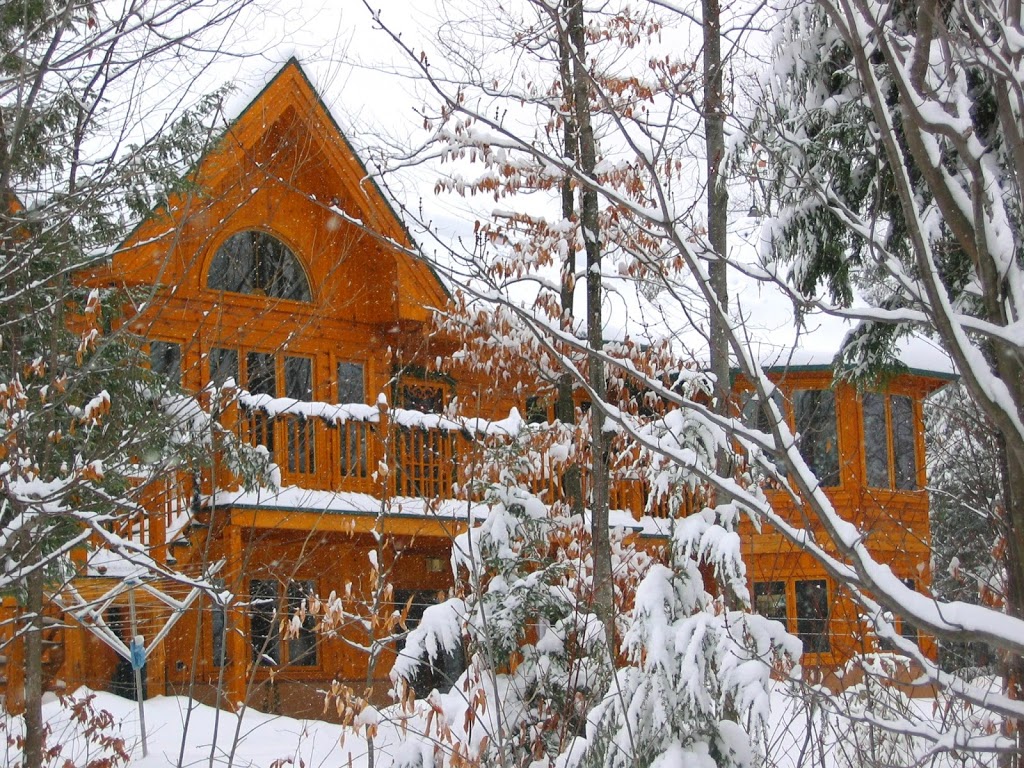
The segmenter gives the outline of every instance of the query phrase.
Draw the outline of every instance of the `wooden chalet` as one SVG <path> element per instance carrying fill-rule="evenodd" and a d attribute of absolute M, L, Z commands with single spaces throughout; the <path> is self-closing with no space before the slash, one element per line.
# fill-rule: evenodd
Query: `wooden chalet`
<path fill-rule="evenodd" d="M 492 382 L 427 374 L 454 349 L 429 331 L 432 309 L 448 302 L 445 287 L 427 265 L 412 256 L 413 243 L 294 59 L 249 104 L 194 173 L 192 191 L 178 195 L 134 232 L 96 282 L 130 287 L 140 303 L 130 328 L 149 339 L 153 367 L 207 401 L 214 386 L 232 380 L 249 394 L 216 413 L 226 430 L 263 449 L 279 470 L 281 491 L 244 491 L 231 467 L 221 460 L 203 474 L 169 477 L 151 494 L 147 512 L 124 529 L 147 545 L 154 561 L 196 578 L 221 561 L 216 577 L 230 593 L 249 597 L 228 610 L 204 595 L 151 652 L 146 669 L 148 695 L 193 693 L 202 700 L 226 706 L 245 700 L 261 710 L 318 716 L 332 679 L 344 680 L 357 689 L 387 676 L 389 658 L 367 671 L 365 626 L 341 626 L 333 639 L 317 634 L 298 608 L 307 595 L 342 592 L 350 582 L 372 602 L 371 555 L 388 574 L 395 605 L 430 603 L 451 586 L 450 539 L 467 525 L 466 509 L 449 501 L 467 439 L 437 416 L 456 395 L 464 411 L 495 419 L 526 403 L 494 391 Z M 837 505 L 870 532 L 869 545 L 902 577 L 927 591 L 929 546 L 921 401 L 945 380 L 927 372 L 901 375 L 882 393 L 861 395 L 820 369 L 792 369 L 778 374 L 786 415 L 805 436 L 809 454 Z M 869 646 L 850 602 L 813 561 L 770 531 L 743 530 L 756 609 L 786 622 L 804 641 L 810 664 L 832 665 Z M 67 687 L 108 688 L 119 664 L 116 655 L 93 634 L 68 623 L 58 677 Z M 95 601 L 120 581 L 117 564 L 91 554 L 75 584 L 80 594 Z M 139 630 L 147 639 L 156 635 L 169 610 L 141 589 L 136 596 Z M 645 513 L 642 489 L 619 487 L 613 498 L 639 521 Z M 8 655 L 8 692 L 16 686 L 14 649 Z M 163 590 L 182 597 L 189 587 L 164 579 Z M 279 618 L 290 617 L 295 629 L 287 638 L 279 632 Z M 125 614 L 125 595 L 101 606 Z"/>

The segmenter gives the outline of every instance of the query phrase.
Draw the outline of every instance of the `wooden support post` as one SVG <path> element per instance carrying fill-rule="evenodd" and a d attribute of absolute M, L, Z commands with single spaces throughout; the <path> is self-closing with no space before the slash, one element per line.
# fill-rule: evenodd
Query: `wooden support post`
<path fill-rule="evenodd" d="M 388 466 L 388 473 L 386 477 L 378 477 L 378 487 L 383 493 L 384 498 L 393 498 L 397 490 L 397 455 L 393 441 L 394 436 L 391 430 L 389 412 L 389 406 L 387 401 L 382 395 L 378 397 L 377 405 L 379 413 L 379 421 L 378 426 L 380 451 L 376 458 L 378 462 L 377 471 L 379 472 L 381 461 Z"/>
<path fill-rule="evenodd" d="M 85 647 L 89 634 L 67 614 L 62 614 L 61 619 L 64 626 L 62 630 L 64 643 L 64 658 L 60 674 L 62 679 L 70 682 L 69 693 L 73 687 L 86 679 L 86 669 L 85 662 L 86 656 Z"/>
<path fill-rule="evenodd" d="M 9 714 L 18 715 L 24 713 L 24 674 L 25 670 L 24 655 L 24 639 L 18 636 L 20 621 L 20 606 L 15 598 L 6 596 L 3 600 L 3 616 L 5 623 L 3 636 L 6 644 L 2 651 L 6 659 L 4 670 L 6 679 L 5 692 L 5 708 Z"/>
<path fill-rule="evenodd" d="M 227 666 L 224 693 L 232 709 L 237 709 L 246 697 L 246 686 L 250 655 L 247 639 L 247 625 L 245 612 L 239 605 L 247 593 L 242 566 L 243 553 L 241 527 L 229 524 L 225 528 L 225 536 L 227 544 L 227 582 L 235 597 L 229 609 L 226 624 L 226 644 Z"/>

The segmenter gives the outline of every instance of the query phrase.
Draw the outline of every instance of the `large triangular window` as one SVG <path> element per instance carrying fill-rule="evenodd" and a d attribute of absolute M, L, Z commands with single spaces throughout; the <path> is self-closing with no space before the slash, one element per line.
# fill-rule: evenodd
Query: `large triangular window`
<path fill-rule="evenodd" d="M 266 296 L 271 298 L 307 302 L 311 301 L 311 293 L 308 279 L 299 261 L 288 247 L 269 234 L 256 230 L 248 230 L 233 235 L 222 244 L 215 254 L 208 273 L 207 287 L 215 290 Z"/>

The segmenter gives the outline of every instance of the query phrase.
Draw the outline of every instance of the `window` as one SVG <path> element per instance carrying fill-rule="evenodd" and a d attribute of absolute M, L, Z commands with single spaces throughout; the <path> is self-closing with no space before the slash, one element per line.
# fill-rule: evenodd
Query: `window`
<path fill-rule="evenodd" d="M 831 390 L 796 390 L 793 395 L 793 404 L 795 425 L 799 438 L 799 448 L 801 456 L 815 474 L 821 486 L 832 487 L 839 485 L 839 459 L 835 396 Z"/>
<path fill-rule="evenodd" d="M 432 497 L 450 493 L 454 478 L 455 454 L 455 437 L 451 432 L 410 427 L 399 429 L 395 439 L 396 493 L 401 496 L 418 497 Z M 428 413 L 441 413 L 445 405 L 446 393 L 444 385 L 419 381 L 402 381 L 398 387 L 396 402 L 401 408 Z"/>
<path fill-rule="evenodd" d="M 889 487 L 889 440 L 882 437 L 888 434 L 884 396 L 873 393 L 865 393 L 863 397 L 863 419 L 867 483 L 873 487 Z"/>
<path fill-rule="evenodd" d="M 246 387 L 252 394 L 276 397 L 276 365 L 274 355 L 267 353 L 251 352 L 246 355 Z M 253 436 L 256 442 L 267 447 L 272 455 L 274 451 L 274 422 L 263 413 L 258 411 L 253 411 Z"/>
<path fill-rule="evenodd" d="M 426 413 L 439 413 L 443 411 L 445 404 L 445 389 L 441 385 L 422 382 L 401 382 L 396 400 L 399 406 L 404 409 L 419 411 Z"/>
<path fill-rule="evenodd" d="M 548 420 L 548 404 L 546 400 L 538 396 L 529 396 L 526 401 L 526 421 L 530 424 L 545 424 Z"/>
<path fill-rule="evenodd" d="M 366 403 L 365 389 L 364 368 L 363 363 L 351 362 L 339 362 L 337 368 L 337 402 L 343 404 Z"/>
<path fill-rule="evenodd" d="M 304 601 L 315 593 L 315 583 L 310 580 L 298 580 L 289 582 L 284 590 L 285 606 L 281 605 L 281 586 L 277 580 L 263 579 L 252 579 L 250 583 L 250 601 L 249 605 L 250 639 L 254 663 L 263 666 L 277 666 L 283 664 L 298 666 L 316 666 L 318 662 L 315 629 L 315 618 L 302 612 Z M 300 620 L 296 635 L 287 639 L 282 648 L 279 628 L 282 615 L 290 621 L 296 616 Z"/>
<path fill-rule="evenodd" d="M 315 459 L 314 450 L 315 438 L 313 422 L 298 415 L 287 419 L 288 470 L 292 472 L 309 473 L 315 471 Z M 284 359 L 284 392 L 286 397 L 305 402 L 311 401 L 313 396 L 312 375 L 312 360 L 308 358 L 287 356 Z"/>
<path fill-rule="evenodd" d="M 913 426 L 913 402 L 910 397 L 901 395 L 886 396 L 878 393 L 865 393 L 862 399 L 867 484 L 872 487 L 911 490 L 917 489 L 917 470 L 916 443 Z"/>
<path fill-rule="evenodd" d="M 307 302 L 311 301 L 311 293 L 308 280 L 299 261 L 287 246 L 268 234 L 255 230 L 248 230 L 234 235 L 226 240 L 215 254 L 208 273 L 207 287 L 216 290 L 265 296 L 272 298 Z"/>
<path fill-rule="evenodd" d="M 276 364 L 275 357 L 272 353 L 250 352 L 246 355 L 247 387 L 250 393 L 260 395 L 277 396 L 276 375 Z"/>
<path fill-rule="evenodd" d="M 316 618 L 304 612 L 304 601 L 315 593 L 315 587 L 313 582 L 308 580 L 290 582 L 287 589 L 288 601 L 288 619 L 299 616 L 299 624 L 296 636 L 288 638 L 287 647 L 288 659 L 291 664 L 299 666 L 317 666 L 317 650 L 315 630 Z"/>
<path fill-rule="evenodd" d="M 340 469 L 342 477 L 357 477 L 364 478 L 368 476 L 368 425 L 355 421 L 348 421 L 340 426 Z M 364 367 L 362 363 L 344 361 L 337 364 L 337 402 L 343 404 L 366 403 Z"/>
<path fill-rule="evenodd" d="M 438 603 L 438 595 L 436 591 L 425 590 L 395 589 L 393 595 L 394 609 L 403 613 L 408 605 L 408 612 L 405 619 L 405 630 L 412 630 L 418 626 L 427 607 Z M 400 652 L 404 647 L 405 641 L 404 636 L 398 640 L 397 647 Z"/>
<path fill-rule="evenodd" d="M 166 383 L 179 387 L 181 383 L 181 347 L 179 343 L 162 341 L 151 341 L 149 345 L 151 370 Z"/>
<path fill-rule="evenodd" d="M 754 608 L 755 612 L 767 618 L 779 621 L 788 626 L 788 616 L 786 592 L 786 583 L 782 581 L 775 581 L 771 582 L 754 583 Z"/>
<path fill-rule="evenodd" d="M 795 584 L 796 634 L 802 640 L 805 653 L 825 653 L 830 651 L 830 642 L 828 630 L 829 602 L 827 584 L 826 580 L 797 580 Z"/>
<path fill-rule="evenodd" d="M 239 356 L 237 350 L 222 348 L 215 348 L 210 351 L 208 359 L 210 371 L 210 381 L 216 385 L 221 386 L 230 379 L 239 385 Z"/>
<path fill-rule="evenodd" d="M 741 420 L 748 427 L 766 433 L 771 437 L 774 425 L 770 414 L 765 411 L 759 398 L 754 392 L 744 392 L 741 398 Z M 782 393 L 777 389 L 771 394 L 771 399 L 783 420 L 786 417 Z M 783 459 L 777 455 L 769 454 L 765 457 L 781 472 L 785 471 Z"/>
<path fill-rule="evenodd" d="M 214 600 L 211 613 L 212 647 L 212 663 L 215 668 L 220 668 L 226 664 L 226 635 L 227 611 L 226 606 Z"/>
<path fill-rule="evenodd" d="M 466 662 L 464 649 L 460 645 L 454 649 L 438 648 L 435 658 L 421 658 L 419 668 L 412 682 L 412 687 L 420 698 L 425 697 L 433 690 L 448 691 L 466 669 Z M 418 626 L 427 608 L 438 603 L 440 597 L 437 591 L 417 590 L 394 590 L 394 606 L 397 611 L 403 611 L 409 606 L 405 624 L 408 631 Z M 397 650 L 401 653 L 405 647 L 405 638 L 401 637 L 397 643 Z"/>
<path fill-rule="evenodd" d="M 249 604 L 250 638 L 254 663 L 261 666 L 274 666 L 280 663 L 280 644 L 278 628 L 278 582 L 274 580 L 255 580 L 250 580 L 250 600 Z"/>
<path fill-rule="evenodd" d="M 894 463 L 894 484 L 896 488 L 904 490 L 916 490 L 917 482 L 916 440 L 914 431 L 913 406 L 911 398 L 906 396 L 890 396 L 890 404 Z"/>
<path fill-rule="evenodd" d="M 250 393 L 274 398 L 285 397 L 307 403 L 313 399 L 313 359 L 304 357 L 284 356 L 279 377 L 278 357 L 272 353 L 248 352 L 245 356 L 245 386 Z M 286 463 L 289 472 L 308 474 L 315 472 L 315 436 L 314 423 L 299 412 L 282 414 L 283 427 L 275 425 L 275 421 L 260 410 L 254 409 L 249 412 L 250 439 L 265 446 L 273 453 L 276 439 L 284 439 L 287 455 L 282 463 Z M 232 350 L 213 349 L 210 356 L 211 376 L 226 375 L 237 366 L 238 355 Z"/>
<path fill-rule="evenodd" d="M 769 416 L 765 411 L 756 393 L 748 392 L 743 394 L 741 410 L 742 420 L 747 427 L 761 431 L 770 435 L 774 426 Z M 785 411 L 783 405 L 782 393 L 776 389 L 770 397 L 782 417 L 785 418 Z"/>

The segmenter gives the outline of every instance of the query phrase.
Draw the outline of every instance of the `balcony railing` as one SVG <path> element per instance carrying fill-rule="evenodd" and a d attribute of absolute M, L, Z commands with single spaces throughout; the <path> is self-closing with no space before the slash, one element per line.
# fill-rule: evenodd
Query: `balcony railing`
<path fill-rule="evenodd" d="M 283 483 L 316 490 L 349 491 L 405 497 L 454 499 L 456 487 L 464 489 L 483 476 L 482 460 L 485 441 L 503 441 L 498 429 L 496 434 L 472 434 L 467 426 L 438 415 L 359 405 L 337 406 L 315 403 L 296 403 L 290 408 L 280 400 L 270 402 L 243 395 L 235 405 L 220 416 L 223 424 L 232 429 L 246 444 L 265 446 L 280 469 Z M 636 519 L 643 515 L 667 518 L 670 506 L 662 499 L 650 500 L 648 484 L 634 474 L 622 471 L 613 479 L 610 491 L 610 508 L 630 511 Z M 533 491 L 550 501 L 563 499 L 561 467 L 542 469 L 532 482 Z M 585 496 L 589 491 L 586 469 L 580 472 Z M 688 494 L 683 506 L 699 502 Z M 480 429 L 480 422 L 473 421 L 473 429 Z"/>
<path fill-rule="evenodd" d="M 282 485 L 311 489 L 442 500 L 455 498 L 457 488 L 478 498 L 485 484 L 498 480 L 498 466 L 484 461 L 485 451 L 508 442 L 508 435 L 477 421 L 462 424 L 434 414 L 389 410 L 387 406 L 327 406 L 311 403 L 297 405 L 319 407 L 316 414 L 311 409 L 262 407 L 260 399 L 228 399 L 228 406 L 215 415 L 222 426 L 246 444 L 265 447 L 280 471 Z M 238 487 L 238 481 L 220 462 L 198 474 L 183 469 L 140 481 L 137 510 L 111 519 L 106 527 L 111 534 L 144 545 L 158 563 L 177 556 L 175 545 L 193 519 L 197 496 Z M 624 451 L 619 453 L 620 467 L 613 470 L 609 501 L 612 509 L 628 511 L 634 517 L 668 518 L 671 510 L 665 498 L 651 498 L 648 484 L 635 473 L 637 455 Z M 548 502 L 564 500 L 563 466 L 544 463 L 527 481 L 532 491 Z M 680 515 L 702 503 L 699 493 L 683 492 Z M 580 475 L 584 496 L 590 493 L 589 472 L 581 467 Z M 104 547 L 101 536 L 93 544 Z"/>

